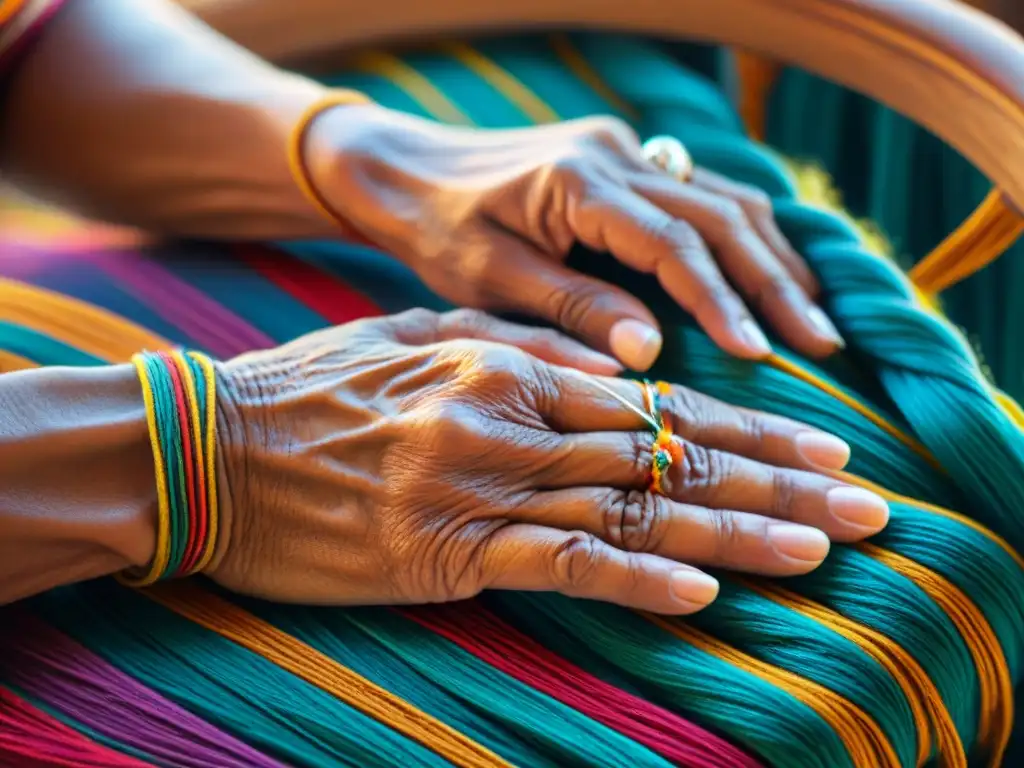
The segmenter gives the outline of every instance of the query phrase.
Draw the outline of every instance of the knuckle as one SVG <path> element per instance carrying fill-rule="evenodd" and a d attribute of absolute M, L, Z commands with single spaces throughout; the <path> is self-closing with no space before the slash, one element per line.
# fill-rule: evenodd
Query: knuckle
<path fill-rule="evenodd" d="M 604 289 L 599 285 L 587 281 L 570 286 L 563 286 L 553 291 L 548 299 L 549 311 L 549 316 L 556 325 L 574 332 L 580 332 L 585 328 L 592 313 L 602 300 L 605 293 Z"/>
<path fill-rule="evenodd" d="M 583 119 L 581 125 L 585 142 L 590 142 L 602 148 L 620 151 L 626 148 L 637 145 L 639 141 L 635 132 L 624 120 L 611 116 L 597 116 Z"/>
<path fill-rule="evenodd" d="M 761 189 L 750 187 L 745 187 L 742 192 L 743 198 L 742 206 L 746 209 L 748 216 L 757 217 L 767 217 L 773 215 L 774 210 L 770 196 Z"/>
<path fill-rule="evenodd" d="M 704 495 L 717 490 L 727 481 L 729 473 L 722 454 L 716 451 L 712 451 L 698 444 L 688 440 L 682 440 L 682 457 L 673 479 L 673 487 L 679 487 L 683 493 Z"/>
<path fill-rule="evenodd" d="M 706 253 L 706 246 L 703 239 L 695 228 L 685 221 L 666 214 L 653 221 L 650 228 L 652 237 L 660 243 L 678 252 L 686 258 L 703 258 Z"/>
<path fill-rule="evenodd" d="M 488 325 L 491 318 L 484 312 L 478 309 L 470 308 L 461 308 L 444 313 L 439 316 L 439 321 L 446 329 L 455 330 L 464 330 L 479 329 Z"/>
<path fill-rule="evenodd" d="M 779 270 L 757 282 L 754 288 L 752 298 L 755 305 L 760 309 L 768 308 L 794 297 L 795 293 L 793 280 Z"/>
<path fill-rule="evenodd" d="M 796 485 L 795 477 L 788 472 L 772 468 L 772 512 L 782 518 L 791 517 L 799 495 Z"/>
<path fill-rule="evenodd" d="M 660 548 L 661 543 L 664 539 L 668 518 L 664 499 L 654 494 L 635 490 L 624 493 L 618 493 L 611 495 L 603 513 L 604 538 L 612 545 L 629 552 L 652 552 Z"/>
<path fill-rule="evenodd" d="M 427 437 L 427 442 L 441 451 L 464 449 L 487 437 L 488 433 L 484 426 L 482 417 L 472 408 L 454 399 L 442 399 L 423 408 L 416 414 L 420 433 Z"/>
<path fill-rule="evenodd" d="M 742 532 L 735 517 L 731 512 L 715 509 L 709 509 L 709 523 L 712 533 L 712 544 L 713 550 L 711 560 L 719 562 L 730 562 L 730 553 L 738 550 L 742 542 Z"/>
<path fill-rule="evenodd" d="M 721 225 L 727 232 L 735 232 L 749 227 L 749 222 L 743 207 L 737 201 L 724 197 L 716 197 L 709 205 L 709 212 Z"/>
<path fill-rule="evenodd" d="M 553 578 L 555 584 L 560 586 L 563 591 L 570 594 L 584 591 L 595 579 L 600 563 L 600 543 L 593 535 L 583 532 L 573 532 L 557 549 L 552 560 Z"/>

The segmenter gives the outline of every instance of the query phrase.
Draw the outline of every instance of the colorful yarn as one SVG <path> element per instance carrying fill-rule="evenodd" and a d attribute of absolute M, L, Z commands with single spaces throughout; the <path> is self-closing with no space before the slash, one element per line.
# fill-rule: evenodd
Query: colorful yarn
<path fill-rule="evenodd" d="M 156 553 L 147 573 L 139 576 L 123 575 L 124 582 L 136 586 L 146 586 L 164 578 L 188 576 L 202 571 L 212 558 L 217 543 L 218 521 L 216 466 L 216 385 L 213 365 L 209 358 L 199 353 L 173 351 L 137 354 L 132 358 L 142 386 L 155 469 L 158 508 Z"/>
<path fill-rule="evenodd" d="M 612 35 L 531 35 L 392 53 L 367 52 L 330 84 L 363 91 L 379 103 L 464 124 L 507 127 L 613 111 L 630 120 L 641 135 L 677 135 L 700 164 L 768 191 L 783 229 L 822 279 L 826 305 L 851 346 L 846 353 L 813 365 L 775 342 L 776 355 L 759 362 L 731 360 L 656 285 L 604 255 L 576 250 L 568 263 L 645 299 L 665 330 L 664 354 L 652 374 L 736 404 L 796 418 L 839 435 L 854 448 L 847 479 L 891 498 L 891 525 L 863 547 L 836 546 L 819 570 L 784 582 L 721 576 L 721 597 L 707 610 L 681 622 L 553 595 L 494 593 L 468 604 L 410 609 L 306 609 L 228 597 L 196 583 L 177 583 L 140 594 L 108 581 L 49 592 L 22 607 L 54 628 L 0 640 L 18 662 L 0 662 L 0 681 L 89 744 L 154 762 L 244 760 L 241 750 L 294 766 L 474 765 L 599 766 L 680 764 L 696 767 L 761 764 L 799 768 L 884 767 L 998 765 L 1009 732 L 1024 648 L 1022 517 L 1024 458 L 1013 410 L 985 383 L 967 345 L 923 304 L 889 262 L 867 249 L 850 221 L 794 199 L 795 183 L 773 152 L 745 140 L 717 82 L 722 58 L 713 50 Z M 199 360 L 172 352 L 178 345 L 224 355 L 283 342 L 317 327 L 415 306 L 446 307 L 399 263 L 364 245 L 327 242 L 263 246 L 162 246 L 145 251 L 28 260 L 0 252 L 0 365 L 91 365 L 126 361 L 139 349 L 156 350 L 166 453 L 167 534 L 165 571 L 202 570 L 203 499 L 210 515 L 213 446 L 201 392 Z M 663 419 L 652 433 L 653 451 L 673 455 Z M 664 387 L 647 386 L 647 411 L 660 415 Z M 140 725 L 153 729 L 155 754 L 137 739 Z M 0 613 L 0 626 L 27 626 L 8 609 Z M 146 280 L 166 282 L 168 296 L 149 293 Z M 215 383 L 207 379 L 205 409 L 211 406 Z"/>
<path fill-rule="evenodd" d="M 95 743 L 18 697 L 8 687 L 0 686 L 0 766 L 7 768 L 147 768 L 147 764 Z"/>
<path fill-rule="evenodd" d="M 144 761 L 190 768 L 281 768 L 281 763 L 263 755 L 156 694 L 72 640 L 35 618 L 11 611 L 10 631 L 0 637 L 0 668 L 5 679 L 29 696 L 81 727 L 89 730 L 97 740 L 132 753 Z"/>

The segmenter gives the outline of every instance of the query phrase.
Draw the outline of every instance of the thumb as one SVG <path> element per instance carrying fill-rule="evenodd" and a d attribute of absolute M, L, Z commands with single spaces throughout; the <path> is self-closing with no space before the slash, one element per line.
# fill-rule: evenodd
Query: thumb
<path fill-rule="evenodd" d="M 661 350 L 662 338 L 657 322 L 651 312 L 636 297 L 616 286 L 585 275 L 538 251 L 531 245 L 511 236 L 496 235 L 494 246 L 500 253 L 501 270 L 495 270 L 496 284 L 488 286 L 490 294 L 503 310 L 519 312 L 543 319 L 584 341 L 596 350 L 610 354 L 633 370 L 644 371 L 652 366 Z"/>

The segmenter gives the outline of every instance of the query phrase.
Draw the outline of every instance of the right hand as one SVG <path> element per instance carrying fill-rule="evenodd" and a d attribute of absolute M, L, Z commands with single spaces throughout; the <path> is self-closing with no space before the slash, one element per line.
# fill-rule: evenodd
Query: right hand
<path fill-rule="evenodd" d="M 467 309 L 443 315 L 417 310 L 320 331 L 273 350 L 246 355 L 222 365 L 219 427 L 223 536 L 207 574 L 227 588 L 272 600 L 333 604 L 421 603 L 465 599 L 485 589 L 550 590 L 668 614 L 692 613 L 715 599 L 718 583 L 696 566 L 710 566 L 771 575 L 799 574 L 818 566 L 832 540 L 853 541 L 877 532 L 887 521 L 887 507 L 879 497 L 844 485 L 817 471 L 842 468 L 849 453 L 842 441 L 790 420 L 735 408 L 678 386 L 664 404 L 685 456 L 667 475 L 664 497 L 646 491 L 652 439 L 636 415 L 588 381 L 588 377 L 615 372 L 615 365 L 558 332 L 527 329 Z M 641 389 L 633 382 L 608 376 L 599 380 L 642 408 Z"/>

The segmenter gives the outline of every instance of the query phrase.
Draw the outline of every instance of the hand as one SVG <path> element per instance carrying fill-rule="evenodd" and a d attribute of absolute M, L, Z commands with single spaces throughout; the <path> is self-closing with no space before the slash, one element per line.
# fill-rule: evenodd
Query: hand
<path fill-rule="evenodd" d="M 448 127 L 370 105 L 327 110 L 314 124 L 306 151 L 314 182 L 330 204 L 351 227 L 411 266 L 434 291 L 461 306 L 525 313 L 543 318 L 639 371 L 653 364 L 662 343 L 654 316 L 638 299 L 619 288 L 570 270 L 563 263 L 575 241 L 611 254 L 633 269 L 657 276 L 662 286 L 726 350 L 740 357 L 764 357 L 771 348 L 739 294 L 743 295 L 794 349 L 812 356 L 826 356 L 843 344 L 833 325 L 812 300 L 818 289 L 812 274 L 774 224 L 770 202 L 764 193 L 697 168 L 690 183 L 681 183 L 644 158 L 638 139 L 626 123 L 610 118 L 580 120 L 523 130 L 487 131 Z"/>
<path fill-rule="evenodd" d="M 830 540 L 850 541 L 872 534 L 886 524 L 887 506 L 877 496 L 844 485 L 817 471 L 844 466 L 849 449 L 838 439 L 792 421 L 731 407 L 677 386 L 664 406 L 686 457 L 667 473 L 664 497 L 645 491 L 653 441 L 636 414 L 593 384 L 598 380 L 642 408 L 641 389 L 632 381 L 597 376 L 585 347 L 555 332 L 527 329 L 467 309 L 441 315 L 417 309 L 394 317 L 360 321 L 309 335 L 278 349 L 253 353 L 222 365 L 219 427 L 224 533 L 208 575 L 228 588 L 273 600 L 340 604 L 415 603 L 464 599 L 486 589 L 549 590 L 671 614 L 695 611 L 715 598 L 718 583 L 693 566 L 711 566 L 773 575 L 801 574 L 821 563 Z"/>

